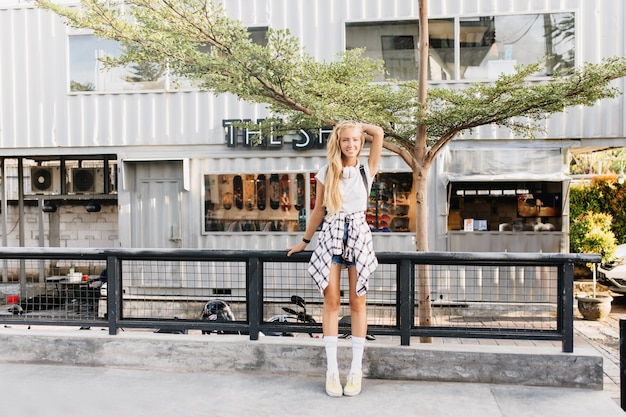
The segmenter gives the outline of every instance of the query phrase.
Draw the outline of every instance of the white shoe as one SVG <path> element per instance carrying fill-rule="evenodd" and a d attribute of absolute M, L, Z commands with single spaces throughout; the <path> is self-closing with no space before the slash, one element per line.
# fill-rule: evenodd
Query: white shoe
<path fill-rule="evenodd" d="M 339 374 L 337 372 L 327 371 L 326 374 L 326 393 L 331 397 L 341 397 L 343 394 L 341 383 L 339 378 Z"/>
<path fill-rule="evenodd" d="M 362 372 L 351 372 L 348 376 L 346 384 L 342 393 L 347 396 L 356 396 L 361 392 Z"/>

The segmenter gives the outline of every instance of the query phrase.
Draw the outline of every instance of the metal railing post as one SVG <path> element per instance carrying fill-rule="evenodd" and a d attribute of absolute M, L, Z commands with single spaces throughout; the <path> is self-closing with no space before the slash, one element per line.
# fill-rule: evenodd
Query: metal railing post
<path fill-rule="evenodd" d="M 117 257 L 113 256 L 107 256 L 107 318 L 109 331 L 109 335 L 116 335 L 118 332 L 118 313 L 121 309 L 122 298 L 121 293 L 121 263 Z"/>
<path fill-rule="evenodd" d="M 414 297 L 412 293 L 412 278 L 413 265 L 410 259 L 402 259 L 398 265 L 398 286 L 399 292 L 398 296 L 400 333 L 401 339 L 401 345 L 407 346 L 410 345 L 410 334 L 413 323 L 413 301 Z"/>
<path fill-rule="evenodd" d="M 573 353 L 574 345 L 573 303 L 574 293 L 573 289 L 574 277 L 574 263 L 568 262 L 562 265 L 559 272 L 559 280 L 558 285 L 562 296 L 558 301 L 560 305 L 560 314 L 557 314 L 557 325 L 562 331 L 563 338 L 562 343 L 562 352 Z"/>
<path fill-rule="evenodd" d="M 626 358 L 626 319 L 620 319 L 619 322 L 619 384 L 620 388 L 619 392 L 620 398 L 620 403 L 622 407 L 622 410 L 626 411 L 626 361 L 623 359 Z"/>
<path fill-rule="evenodd" d="M 259 340 L 259 331 L 262 314 L 262 263 L 258 257 L 251 257 L 248 261 L 247 276 L 247 290 L 248 320 L 250 328 L 250 340 Z"/>

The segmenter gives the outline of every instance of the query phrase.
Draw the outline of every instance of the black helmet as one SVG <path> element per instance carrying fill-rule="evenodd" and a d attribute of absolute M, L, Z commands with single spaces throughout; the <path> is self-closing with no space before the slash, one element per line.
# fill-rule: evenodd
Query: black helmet
<path fill-rule="evenodd" d="M 206 303 L 202 311 L 201 317 L 203 320 L 216 321 L 235 321 L 235 318 L 229 305 L 229 304 L 222 300 L 213 300 Z"/>

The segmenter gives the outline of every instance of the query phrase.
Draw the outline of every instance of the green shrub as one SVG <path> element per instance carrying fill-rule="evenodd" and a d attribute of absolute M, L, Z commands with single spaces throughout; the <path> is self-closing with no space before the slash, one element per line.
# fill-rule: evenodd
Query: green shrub
<path fill-rule="evenodd" d="M 590 253 L 601 254 L 603 263 L 609 261 L 613 258 L 617 244 L 617 239 L 611 229 L 612 223 L 612 216 L 605 213 L 595 213 L 591 210 L 576 216 L 573 220 L 570 226 L 570 251 L 574 253 Z"/>
<path fill-rule="evenodd" d="M 606 176 L 598 176 L 593 179 L 590 184 L 571 186 L 569 198 L 570 214 L 570 229 L 572 229 L 573 223 L 579 216 L 584 214 L 589 211 L 596 213 L 606 213 L 612 216 L 611 229 L 615 235 L 618 243 L 626 243 L 626 216 L 623 209 L 626 205 L 626 184 L 618 184 L 616 175 L 610 175 Z"/>

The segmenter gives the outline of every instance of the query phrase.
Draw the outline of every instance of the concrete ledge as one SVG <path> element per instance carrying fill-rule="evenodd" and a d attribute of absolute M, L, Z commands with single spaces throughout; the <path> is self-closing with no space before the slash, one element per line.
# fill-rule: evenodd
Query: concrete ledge
<path fill-rule="evenodd" d="M 58 364 L 87 366 L 156 369 L 184 372 L 218 371 L 223 372 L 247 372 L 260 371 L 268 373 L 319 375 L 325 372 L 325 355 L 322 339 L 310 339 L 302 337 L 263 337 L 258 341 L 250 341 L 247 336 L 227 335 L 182 335 L 127 331 L 113 337 L 100 330 L 78 330 L 66 329 L 59 331 L 2 328 L 0 332 L 0 362 Z M 602 357 L 589 350 L 578 350 L 573 353 L 562 353 L 556 349 L 512 346 L 450 345 L 424 344 L 413 346 L 403 346 L 375 341 L 367 342 L 364 359 L 364 373 L 368 378 L 387 379 L 564 387 L 601 390 L 603 382 Z M 339 356 L 340 370 L 347 372 L 351 359 L 350 340 L 340 340 Z"/>

